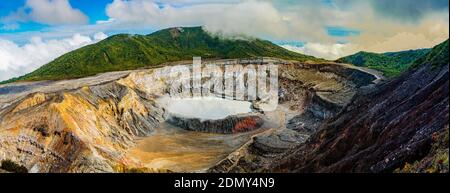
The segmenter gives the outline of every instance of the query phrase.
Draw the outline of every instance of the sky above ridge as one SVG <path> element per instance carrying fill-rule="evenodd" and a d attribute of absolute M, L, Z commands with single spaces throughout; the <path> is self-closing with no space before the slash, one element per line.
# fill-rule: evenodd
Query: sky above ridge
<path fill-rule="evenodd" d="M 448 0 L 368 0 L 364 1 L 358 0 L 0 0 L 0 81 L 25 74 L 34 70 L 63 54 L 86 45 L 92 44 L 112 35 L 120 33 L 147 34 L 163 28 L 179 26 L 202 26 L 209 31 L 227 36 L 243 35 L 257 37 L 270 40 L 288 49 L 301 53 L 328 59 L 334 59 L 360 51 L 385 52 L 431 47 L 447 39 L 449 35 L 449 17 Z"/>

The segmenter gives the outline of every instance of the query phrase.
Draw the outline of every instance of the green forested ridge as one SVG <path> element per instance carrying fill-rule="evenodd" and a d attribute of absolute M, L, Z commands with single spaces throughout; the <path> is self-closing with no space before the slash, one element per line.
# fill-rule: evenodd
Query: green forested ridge
<path fill-rule="evenodd" d="M 136 69 L 142 67 L 149 67 L 161 64 L 167 62 L 192 59 L 193 56 L 199 56 L 205 58 L 242 58 L 257 57 L 261 56 L 303 61 L 310 60 L 321 60 L 316 58 L 289 51 L 268 41 L 257 39 L 250 40 L 234 39 L 226 39 L 213 36 L 204 31 L 201 27 L 192 27 L 188 28 L 172 28 L 158 31 L 149 35 L 129 35 L 125 34 L 115 35 L 97 43 L 75 50 L 64 55 L 28 74 L 21 77 L 15 78 L 4 82 L 44 80 L 53 80 L 77 78 L 93 75 L 103 72 Z"/>
<path fill-rule="evenodd" d="M 422 65 L 430 65 L 434 66 L 447 65 L 449 64 L 449 41 L 447 38 L 447 40 L 440 44 L 436 46 L 427 54 L 417 59 L 411 66 L 416 67 Z"/>
<path fill-rule="evenodd" d="M 338 59 L 337 62 L 344 63 L 349 63 L 358 66 L 366 67 L 378 70 L 382 72 L 389 77 L 397 76 L 398 75 L 409 68 L 417 59 L 422 57 L 426 55 L 430 52 L 430 49 L 420 49 L 418 50 L 412 50 L 397 52 L 391 52 L 378 54 L 378 53 L 363 52 L 359 52 L 353 55 L 348 56 Z"/>

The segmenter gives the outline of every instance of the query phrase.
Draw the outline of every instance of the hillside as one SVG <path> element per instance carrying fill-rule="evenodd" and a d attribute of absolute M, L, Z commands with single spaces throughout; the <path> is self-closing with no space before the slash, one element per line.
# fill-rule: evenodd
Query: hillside
<path fill-rule="evenodd" d="M 353 55 L 348 56 L 338 59 L 337 62 L 343 63 L 347 63 L 359 66 L 366 67 L 378 70 L 383 72 L 386 76 L 391 77 L 398 76 L 402 72 L 406 70 L 419 58 L 427 54 L 431 49 L 420 49 L 418 50 L 412 50 L 397 52 L 390 52 L 378 54 L 378 53 L 363 52 L 359 52 Z"/>
<path fill-rule="evenodd" d="M 390 172 L 402 170 L 408 172 L 415 170 L 425 172 L 448 172 L 448 144 L 441 141 L 448 141 L 449 95 L 448 40 L 433 48 L 429 54 L 423 56 L 417 60 L 418 64 L 398 77 L 376 86 L 363 89 L 354 97 L 353 101 L 336 116 L 321 126 L 318 132 L 306 143 L 286 153 L 273 163 L 270 170 L 278 172 L 286 171 L 295 172 Z"/>
<path fill-rule="evenodd" d="M 449 64 L 449 40 L 447 39 L 446 41 L 438 45 L 429 52 L 429 53 L 418 59 L 412 64 L 413 67 L 417 67 L 424 64 L 435 66 L 437 66 Z"/>
<path fill-rule="evenodd" d="M 199 56 L 205 58 L 245 58 L 262 56 L 296 60 L 301 61 L 319 59 L 289 51 L 274 44 L 268 41 L 257 39 L 250 40 L 234 39 L 224 39 L 212 36 L 206 32 L 200 27 L 192 27 L 190 28 L 172 28 L 158 31 L 149 35 L 128 35 L 124 34 L 112 36 L 98 43 L 84 47 L 66 54 L 43 66 L 31 73 L 21 77 L 9 80 L 8 82 L 15 81 L 54 80 L 76 78 L 84 77 L 104 72 L 136 69 L 142 67 L 149 67 L 172 61 L 189 60 L 194 56 Z"/>
<path fill-rule="evenodd" d="M 303 107 L 310 107 L 312 115 L 306 121 L 308 126 L 315 125 L 322 116 L 329 116 L 342 104 L 347 103 L 359 87 L 370 84 L 376 77 L 361 71 L 340 65 L 314 63 L 306 64 L 299 62 L 278 60 L 279 85 L 281 93 L 280 108 L 273 112 L 256 111 L 248 113 L 231 114 L 224 119 L 214 120 L 207 117 L 211 114 L 227 112 L 231 108 L 247 108 L 251 105 L 242 101 L 229 101 L 225 104 L 222 99 L 213 100 L 209 97 L 194 104 L 184 100 L 173 99 L 160 96 L 169 96 L 174 80 L 178 79 L 163 67 L 157 67 L 153 69 L 142 69 L 131 72 L 110 72 L 93 77 L 60 81 L 26 82 L 0 86 L 0 160 L 11 160 L 14 169 L 24 165 L 31 172 L 77 172 L 81 173 L 104 172 L 193 172 L 204 171 L 235 151 L 248 142 L 257 134 L 264 134 L 268 131 L 274 133 L 274 138 L 266 138 L 260 141 L 265 144 L 275 144 L 277 152 L 305 141 L 309 133 L 297 134 L 294 130 L 283 128 L 288 123 L 284 115 L 293 116 L 301 113 Z M 188 119 L 181 120 L 181 129 L 171 119 L 175 116 L 179 118 L 184 116 Z M 201 113 L 204 120 L 190 118 L 189 112 Z M 231 60 L 215 60 L 214 62 L 222 67 L 228 64 Z M 258 64 L 257 60 L 233 61 L 244 65 L 251 63 Z M 316 90 L 323 91 L 320 97 L 312 92 Z M 259 100 L 252 104 L 258 107 Z M 200 127 L 189 127 L 199 123 Z M 253 131 L 241 133 L 249 129 Z M 260 125 L 261 117 L 264 124 Z M 179 103 L 174 108 L 173 103 Z"/>

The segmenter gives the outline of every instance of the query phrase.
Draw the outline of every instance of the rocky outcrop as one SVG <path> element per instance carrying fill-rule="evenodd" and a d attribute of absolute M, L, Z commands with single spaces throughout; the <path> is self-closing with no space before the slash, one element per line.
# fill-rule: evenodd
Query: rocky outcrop
<path fill-rule="evenodd" d="M 415 161 L 410 163 L 408 162 L 402 167 L 395 170 L 394 172 L 401 173 L 449 173 L 449 150 L 448 141 L 449 143 L 448 134 L 449 130 L 447 124 L 447 129 L 438 133 L 434 133 L 432 137 L 433 144 L 430 151 L 427 156 L 426 156 L 420 160 Z"/>
<path fill-rule="evenodd" d="M 164 107 L 159 104 L 157 98 L 166 94 L 170 84 L 163 72 L 156 76 L 161 68 L 121 72 L 113 72 L 75 80 L 14 83 L 0 86 L 0 160 L 9 159 L 25 167 L 31 172 L 114 172 L 127 171 L 122 168 L 142 168 L 126 156 L 127 151 L 136 144 L 135 138 L 150 135 L 160 122 L 164 121 Z M 293 114 L 297 115 L 307 111 L 313 117 L 312 121 L 301 127 L 292 122 L 292 127 L 271 129 L 261 135 L 254 136 L 253 140 L 238 150 L 238 156 L 230 155 L 230 159 L 224 159 L 222 163 L 229 161 L 234 167 L 224 167 L 223 171 L 250 171 L 260 163 L 269 164 L 272 158 L 304 142 L 315 129 L 314 120 L 322 120 L 335 113 L 335 108 L 340 108 L 349 102 L 359 84 L 350 80 L 351 74 L 358 73 L 357 70 L 345 70 L 343 66 L 326 67 L 329 70 L 317 69 L 321 64 L 307 64 L 303 66 L 299 64 L 280 60 L 279 67 L 282 94 L 279 98 L 287 115 L 279 119 L 290 119 Z M 181 126 L 191 130 L 220 133 L 238 133 L 260 128 L 263 121 L 259 115 L 246 115 L 244 116 L 233 116 L 228 119 L 204 122 L 197 120 L 179 120 Z M 238 162 L 250 167 L 241 167 Z M 145 171 L 158 171 L 151 168 Z M 259 161 L 252 162 L 249 157 Z"/>
<path fill-rule="evenodd" d="M 377 78 L 374 74 L 366 72 L 360 69 L 353 67 L 347 67 L 347 66 L 335 63 L 323 63 L 320 65 L 311 65 L 307 63 L 303 63 L 298 66 L 305 69 L 312 69 L 316 71 L 318 71 L 322 73 L 331 73 L 340 77 L 344 78 L 348 81 L 350 81 L 358 87 L 360 87 L 366 85 L 371 82 L 375 81 Z"/>
<path fill-rule="evenodd" d="M 166 120 L 171 124 L 187 130 L 211 133 L 232 134 L 251 131 L 258 129 L 263 125 L 264 121 L 261 116 L 254 114 L 256 115 L 232 115 L 227 117 L 223 119 L 215 120 L 202 120 L 198 118 L 185 118 L 179 117 L 172 115 Z"/>
<path fill-rule="evenodd" d="M 446 129 L 438 133 L 434 133 L 432 137 L 433 144 L 430 151 L 425 157 L 420 160 L 415 161 L 410 163 L 406 163 L 403 167 L 397 169 L 393 172 L 402 173 L 449 173 L 449 129 L 448 124 Z"/>
<path fill-rule="evenodd" d="M 208 172 L 215 173 L 241 173 L 264 172 L 265 166 L 271 164 L 274 158 L 282 153 L 287 151 L 306 141 L 309 136 L 289 129 L 271 129 L 256 135 L 249 142 L 215 165 L 208 170 Z"/>
<path fill-rule="evenodd" d="M 267 170 L 277 172 L 390 172 L 402 166 L 407 162 L 411 163 L 427 155 L 431 147 L 433 135 L 444 130 L 448 124 L 449 112 L 449 69 L 448 64 L 433 66 L 425 64 L 393 80 L 376 86 L 363 87 L 354 98 L 352 102 L 337 115 L 321 126 L 318 132 L 311 137 L 307 142 L 289 151 L 273 161 Z"/>
<path fill-rule="evenodd" d="M 279 105 L 282 109 L 288 108 L 282 111 L 286 120 L 285 124 L 281 128 L 268 130 L 260 134 L 253 136 L 252 140 L 210 169 L 209 172 L 218 173 L 228 172 L 235 173 L 262 172 L 266 172 L 268 167 L 273 164 L 275 159 L 280 156 L 285 156 L 284 153 L 291 150 L 304 143 L 310 136 L 316 133 L 321 124 L 328 119 L 334 117 L 343 108 L 348 104 L 356 92 L 354 91 L 360 86 L 366 86 L 372 84 L 376 77 L 373 75 L 365 74 L 360 77 L 356 75 L 360 73 L 355 69 L 348 70 L 340 69 L 344 66 L 329 64 L 322 64 L 318 65 L 310 64 L 300 64 L 298 65 L 288 65 L 281 69 L 281 74 L 279 78 Z M 335 70 L 339 72 L 336 74 L 332 73 Z M 351 79 L 357 83 L 347 80 Z"/>
<path fill-rule="evenodd" d="M 330 118 L 335 116 L 339 111 L 342 107 L 339 105 L 325 100 L 313 93 L 311 98 L 312 98 L 310 102 L 302 113 L 294 117 L 287 122 L 286 128 L 291 129 L 306 135 L 311 135 L 315 133 L 323 121 Z"/>
<path fill-rule="evenodd" d="M 134 136 L 144 136 L 152 132 L 153 128 L 162 120 L 162 109 L 154 104 L 151 99 L 136 91 L 118 83 L 113 82 L 101 85 L 84 87 L 70 91 L 64 91 L 46 94 L 42 93 L 32 94 L 0 111 L 0 159 L 10 159 L 27 167 L 30 172 L 114 172 L 115 165 L 125 159 L 123 155 L 126 149 L 134 145 Z"/>
<path fill-rule="evenodd" d="M 267 133 L 260 135 L 254 137 L 254 143 L 251 144 L 251 151 L 260 155 L 262 155 L 282 153 L 304 142 L 308 139 L 309 135 L 302 134 L 293 130 L 287 129 L 282 129 L 271 133 Z"/>
<path fill-rule="evenodd" d="M 423 61 L 427 61 L 419 65 L 397 78 L 374 85 L 366 84 L 360 84 L 354 79 L 355 87 L 362 86 L 350 101 L 346 102 L 348 98 L 340 98 L 338 91 L 345 94 L 345 89 L 323 89 L 327 86 L 315 87 L 305 102 L 312 102 L 304 106 L 303 111 L 288 122 L 287 128 L 294 130 L 299 134 L 311 135 L 307 141 L 285 149 L 279 148 L 276 139 L 281 139 L 279 133 L 289 133 L 284 130 L 268 131 L 264 134 L 256 136 L 244 148 L 237 151 L 211 169 L 211 172 L 301 172 L 305 173 L 314 172 L 393 172 L 447 172 L 448 167 L 449 71 L 448 60 L 448 41 L 440 45 Z M 322 95 L 323 91 L 336 93 L 332 95 Z M 324 68 L 321 66 L 308 66 L 312 68 Z M 339 88 L 338 84 L 332 88 Z"/>

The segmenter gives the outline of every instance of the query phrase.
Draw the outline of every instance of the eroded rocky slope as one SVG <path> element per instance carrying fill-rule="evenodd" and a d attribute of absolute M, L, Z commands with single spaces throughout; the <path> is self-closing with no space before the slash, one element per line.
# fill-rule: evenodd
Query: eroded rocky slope
<path fill-rule="evenodd" d="M 379 84 L 362 86 L 352 100 L 346 103 L 332 102 L 339 94 L 328 97 L 324 95 L 312 95 L 312 101 L 317 100 L 306 107 L 303 112 L 289 120 L 287 126 L 289 132 L 275 131 L 256 136 L 250 142 L 210 170 L 212 172 L 366 172 L 448 172 L 448 166 L 449 74 L 448 57 L 448 40 L 437 46 L 428 54 L 416 61 L 414 67 L 399 77 Z M 308 140 L 301 134 L 312 135 Z"/>
<path fill-rule="evenodd" d="M 279 156 L 305 142 L 309 137 L 315 133 L 320 125 L 326 120 L 335 116 L 343 107 L 349 103 L 359 87 L 370 85 L 380 81 L 378 76 L 367 73 L 362 70 L 334 64 L 292 64 L 284 66 L 280 71 L 280 96 L 278 110 L 283 112 L 283 117 L 282 126 L 278 128 L 274 128 L 254 136 L 250 141 L 208 170 L 210 172 L 262 172 L 266 171 L 266 167 L 272 163 Z"/>
<path fill-rule="evenodd" d="M 171 124 L 187 130 L 203 132 L 217 133 L 230 134 L 253 131 L 260 128 L 264 123 L 264 119 L 257 115 L 233 115 L 227 117 L 223 119 L 215 120 L 203 120 L 196 118 L 188 118 L 173 116 L 169 117 L 167 121 Z"/>
<path fill-rule="evenodd" d="M 1 131 L 0 141 L 1 157 L 19 161 L 32 171 L 47 172 L 110 172 L 114 171 L 114 161 L 125 159 L 120 154 L 134 144 L 133 137 L 148 135 L 162 118 L 162 109 L 158 108 L 142 95 L 120 84 L 114 82 L 96 86 L 85 87 L 72 91 L 65 91 L 53 93 L 36 93 L 16 102 L 0 111 L 1 119 L 0 125 Z"/>
<path fill-rule="evenodd" d="M 127 158 L 127 151 L 136 145 L 136 137 L 148 137 L 165 118 L 164 107 L 156 101 L 165 94 L 170 83 L 160 76 L 156 78 L 155 74 L 159 69 L 109 73 L 82 79 L 51 82 L 23 83 L 8 84 L 0 87 L 0 155 L 0 159 L 9 159 L 27 167 L 30 172 L 118 172 L 125 171 L 129 168 L 140 167 L 136 160 Z M 358 87 L 369 84 L 375 80 L 375 76 L 337 64 L 303 64 L 279 60 L 280 74 L 280 104 L 275 117 L 279 120 L 280 124 L 255 136 L 252 141 L 259 141 L 255 148 L 269 152 L 281 152 L 306 140 L 317 127 L 313 122 L 302 125 L 288 124 L 289 129 L 285 127 L 286 123 L 294 117 L 298 119 L 315 119 L 322 120 L 334 114 L 349 102 Z M 246 150 L 250 142 L 235 151 Z M 156 172 L 159 168 L 146 168 L 146 171 Z M 268 111 L 266 116 L 272 116 Z"/>
<path fill-rule="evenodd" d="M 286 172 L 391 172 L 398 168 L 408 167 L 408 163 L 418 163 L 414 166 L 418 171 L 427 172 L 424 168 L 438 167 L 427 171 L 442 172 L 448 171 L 448 143 L 449 91 L 448 40 L 433 49 L 431 53 L 422 60 L 420 65 L 397 78 L 379 85 L 362 88 L 351 102 L 337 115 L 322 125 L 317 133 L 312 136 L 309 141 L 294 148 L 276 159 L 267 167 L 267 171 Z M 441 138 L 445 139 L 446 132 L 447 134 L 447 147 L 438 144 L 446 144 Z"/>

